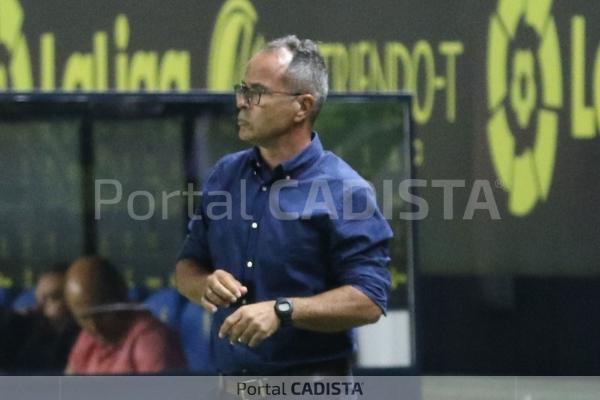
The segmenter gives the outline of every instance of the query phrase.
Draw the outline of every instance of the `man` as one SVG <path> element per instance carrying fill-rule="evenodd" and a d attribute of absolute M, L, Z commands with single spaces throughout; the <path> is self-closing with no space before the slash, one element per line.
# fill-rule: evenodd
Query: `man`
<path fill-rule="evenodd" d="M 66 365 L 68 355 L 79 332 L 79 329 L 66 306 L 63 294 L 65 275 L 67 266 L 63 264 L 55 264 L 42 273 L 38 279 L 35 290 L 36 308 L 24 313 L 15 313 L 4 309 L 0 318 L 0 330 L 3 334 L 5 348 L 0 353 L 5 353 L 4 357 L 0 356 L 4 363 L 0 364 L 0 369 L 12 373 L 58 373 L 63 371 Z"/>
<path fill-rule="evenodd" d="M 68 265 L 62 264 L 56 264 L 40 275 L 35 290 L 36 309 L 47 318 L 53 325 L 59 329 L 74 322 L 66 304 L 64 296 L 64 286 L 65 276 Z"/>
<path fill-rule="evenodd" d="M 242 84 L 235 86 L 240 139 L 256 146 L 252 149 L 229 155 L 218 162 L 203 187 L 203 197 L 176 266 L 177 287 L 182 294 L 214 313 L 211 334 L 212 357 L 217 369 L 226 375 L 344 375 L 349 374 L 353 345 L 351 328 L 377 321 L 385 308 L 390 281 L 387 267 L 389 262 L 387 244 L 393 233 L 377 209 L 372 191 L 365 181 L 341 159 L 322 148 L 319 137 L 311 128 L 327 96 L 328 82 L 326 67 L 315 43 L 289 36 L 271 42 L 248 62 Z M 366 218 L 347 218 L 343 208 L 349 202 L 374 211 Z M 224 199 L 233 205 L 228 216 L 215 215 Z"/>
<path fill-rule="evenodd" d="M 70 267 L 67 273 L 65 292 L 68 305 L 82 330 L 70 354 L 66 372 L 77 374 L 121 374 L 154 373 L 166 371 L 174 371 L 185 367 L 185 362 L 178 338 L 168 327 L 135 304 L 128 302 L 126 282 L 116 269 L 105 259 L 98 257 L 83 257 L 76 260 Z"/>

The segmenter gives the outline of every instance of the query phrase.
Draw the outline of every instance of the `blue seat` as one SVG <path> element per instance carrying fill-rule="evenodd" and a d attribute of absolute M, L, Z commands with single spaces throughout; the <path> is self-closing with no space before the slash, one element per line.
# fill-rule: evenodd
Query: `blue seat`
<path fill-rule="evenodd" d="M 187 359 L 189 368 L 196 373 L 205 374 L 215 374 L 216 371 L 210 362 L 209 349 L 209 343 L 211 319 L 211 314 L 195 303 L 188 302 L 184 308 L 181 318 L 180 333 L 183 348 Z"/>
<path fill-rule="evenodd" d="M 23 312 L 31 309 L 35 307 L 36 305 L 35 293 L 35 289 L 31 288 L 30 289 L 26 289 L 21 292 L 13 301 L 11 307 L 14 311 Z"/>
<path fill-rule="evenodd" d="M 148 289 L 142 286 L 133 286 L 135 287 L 130 287 L 128 290 L 128 297 L 130 301 L 135 302 L 142 302 L 148 295 Z"/>
<path fill-rule="evenodd" d="M 171 326 L 176 330 L 179 330 L 182 311 L 187 301 L 175 288 L 163 288 L 155 292 L 143 302 L 151 313 L 163 322 Z"/>

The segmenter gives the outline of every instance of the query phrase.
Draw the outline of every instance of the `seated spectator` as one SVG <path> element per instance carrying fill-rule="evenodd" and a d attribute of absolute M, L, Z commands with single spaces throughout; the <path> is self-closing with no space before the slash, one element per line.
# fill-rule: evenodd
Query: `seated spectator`
<path fill-rule="evenodd" d="M 75 374 L 120 374 L 153 373 L 176 370 L 185 368 L 185 360 L 177 334 L 138 305 L 128 301 L 128 289 L 125 281 L 116 269 L 105 259 L 98 257 L 83 257 L 76 260 L 70 267 L 67 273 L 65 292 L 67 303 L 82 330 L 69 356 L 66 373 Z"/>
<path fill-rule="evenodd" d="M 36 307 L 23 315 L 4 308 L 0 313 L 0 331 L 3 338 L 3 345 L 0 351 L 0 369 L 8 373 L 59 373 L 64 370 L 70 350 L 79 332 L 79 328 L 73 319 L 66 305 L 63 294 L 66 265 L 59 264 L 51 267 L 40 275 L 35 289 Z"/>
<path fill-rule="evenodd" d="M 59 330 L 75 323 L 65 301 L 64 294 L 64 286 L 66 271 L 68 266 L 64 264 L 56 264 L 40 275 L 35 288 L 36 309 L 43 315 Z"/>

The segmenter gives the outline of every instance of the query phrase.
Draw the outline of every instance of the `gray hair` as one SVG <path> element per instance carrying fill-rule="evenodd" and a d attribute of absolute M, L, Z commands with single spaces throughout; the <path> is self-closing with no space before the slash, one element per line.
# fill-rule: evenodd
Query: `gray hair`
<path fill-rule="evenodd" d="M 328 90 L 328 74 L 325 62 L 319 51 L 318 45 L 314 41 L 307 39 L 300 40 L 296 35 L 289 35 L 271 41 L 265 45 L 265 50 L 287 49 L 292 53 L 293 57 L 287 69 L 285 76 L 291 86 L 291 90 L 299 92 L 309 93 L 314 96 L 316 101 L 315 108 L 311 117 L 313 122 L 318 115 L 323 104 L 327 98 Z"/>

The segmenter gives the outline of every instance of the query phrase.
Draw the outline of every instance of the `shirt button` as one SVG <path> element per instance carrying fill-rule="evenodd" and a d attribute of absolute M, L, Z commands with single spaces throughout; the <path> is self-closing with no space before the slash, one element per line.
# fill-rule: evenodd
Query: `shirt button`
<path fill-rule="evenodd" d="M 254 173 L 252 174 L 257 175 L 257 172 L 255 171 L 252 172 Z"/>
<path fill-rule="evenodd" d="M 251 226 L 253 229 L 257 229 L 258 228 L 258 224 L 255 222 L 254 221 L 251 225 Z"/>
<path fill-rule="evenodd" d="M 291 179 L 290 175 L 288 175 L 284 178 L 287 180 L 290 180 Z"/>
<path fill-rule="evenodd" d="M 262 186 L 261 189 L 263 192 L 267 191 L 267 187 L 266 186 Z"/>
<path fill-rule="evenodd" d="M 249 268 L 253 267 L 253 263 L 252 261 L 248 261 L 246 265 L 247 265 L 248 269 Z"/>

